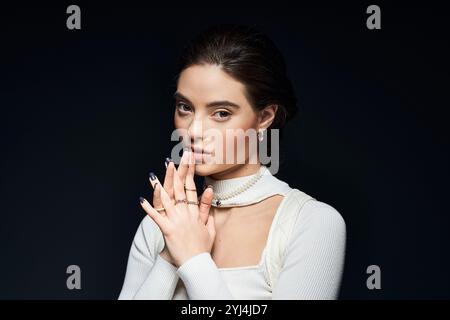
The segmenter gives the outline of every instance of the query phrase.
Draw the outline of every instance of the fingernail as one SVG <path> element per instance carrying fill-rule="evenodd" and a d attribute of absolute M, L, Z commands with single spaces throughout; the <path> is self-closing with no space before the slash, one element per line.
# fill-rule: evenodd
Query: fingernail
<path fill-rule="evenodd" d="M 214 190 L 212 185 L 208 185 L 207 188 L 212 188 L 210 189 Z"/>
<path fill-rule="evenodd" d="M 172 159 L 168 157 L 165 159 L 165 163 L 166 169 L 171 161 L 172 163 Z"/>
<path fill-rule="evenodd" d="M 150 172 L 149 175 L 150 180 L 152 180 L 152 181 L 156 179 L 157 178 L 155 174 L 152 172 Z"/>
<path fill-rule="evenodd" d="M 143 197 L 139 197 L 139 200 L 141 204 L 144 203 L 145 199 Z"/>

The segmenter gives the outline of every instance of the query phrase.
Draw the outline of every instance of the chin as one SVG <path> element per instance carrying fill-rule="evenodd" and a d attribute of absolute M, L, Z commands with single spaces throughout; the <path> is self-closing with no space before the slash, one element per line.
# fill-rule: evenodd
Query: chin
<path fill-rule="evenodd" d="M 195 169 L 195 174 L 199 176 L 208 176 L 220 173 L 225 171 L 229 169 L 231 165 L 215 164 L 196 164 Z"/>
<path fill-rule="evenodd" d="M 195 174 L 199 176 L 208 176 L 221 171 L 218 167 L 220 167 L 218 165 L 210 164 L 196 164 L 195 169 Z"/>

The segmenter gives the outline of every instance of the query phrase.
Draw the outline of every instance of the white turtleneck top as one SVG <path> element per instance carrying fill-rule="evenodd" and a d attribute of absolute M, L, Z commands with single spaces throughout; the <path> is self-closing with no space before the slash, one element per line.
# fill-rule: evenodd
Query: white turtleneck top
<path fill-rule="evenodd" d="M 158 226 L 148 215 L 144 217 L 135 235 L 129 255 L 125 279 L 119 299 L 157 299 L 166 300 L 175 299 L 206 300 L 215 299 L 228 300 L 233 299 L 252 300 L 275 299 L 337 299 L 344 265 L 346 238 L 346 225 L 341 215 L 332 206 L 310 197 L 273 176 L 266 167 L 262 167 L 259 173 L 255 175 L 218 181 L 207 177 L 204 184 L 211 184 L 220 201 L 220 206 L 241 206 L 256 203 L 276 194 L 284 196 L 273 220 L 281 221 L 289 213 L 296 213 L 288 239 L 280 270 L 276 274 L 277 279 L 273 286 L 267 277 L 267 268 L 274 257 L 268 255 L 273 243 L 282 234 L 275 229 L 273 222 L 269 232 L 268 239 L 259 263 L 253 266 L 226 268 L 218 268 L 209 253 L 205 252 L 190 258 L 178 268 L 167 261 L 158 254 L 164 249 L 164 238 Z M 312 198 L 301 206 L 301 195 Z M 227 199 L 220 199 L 222 195 Z"/>

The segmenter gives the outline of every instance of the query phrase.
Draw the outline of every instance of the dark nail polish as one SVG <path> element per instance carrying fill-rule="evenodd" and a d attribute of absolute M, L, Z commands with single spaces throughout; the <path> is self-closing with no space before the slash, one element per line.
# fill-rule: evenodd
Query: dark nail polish
<path fill-rule="evenodd" d="M 152 180 L 152 181 L 156 179 L 157 178 L 155 174 L 152 172 L 150 172 L 149 175 L 150 180 Z"/>
<path fill-rule="evenodd" d="M 172 159 L 168 157 L 165 159 L 165 163 L 166 169 L 171 161 L 172 163 Z"/>
<path fill-rule="evenodd" d="M 142 197 L 139 197 L 139 200 L 141 204 L 146 200 Z"/>

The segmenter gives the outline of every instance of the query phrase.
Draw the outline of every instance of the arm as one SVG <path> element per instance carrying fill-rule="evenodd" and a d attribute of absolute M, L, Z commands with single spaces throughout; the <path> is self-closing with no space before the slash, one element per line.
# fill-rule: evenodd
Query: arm
<path fill-rule="evenodd" d="M 324 203 L 315 201 L 306 204 L 296 222 L 286 253 L 285 262 L 281 270 L 272 294 L 272 299 L 280 299 L 285 300 L 294 299 L 298 300 L 303 299 L 307 300 L 320 299 L 337 299 L 343 268 L 345 250 L 346 232 L 345 222 L 339 213 L 334 208 Z M 213 299 L 230 300 L 234 299 L 210 254 L 205 252 L 191 258 L 178 268 L 177 273 L 184 283 L 190 300 L 205 299 Z"/>
<path fill-rule="evenodd" d="M 159 255 L 160 251 L 164 245 L 164 240 L 160 230 L 156 224 L 147 214 L 142 221 L 135 235 L 130 251 L 124 283 L 118 300 L 145 299 L 150 299 L 171 300 L 179 277 L 176 273 L 177 268 Z"/>
<path fill-rule="evenodd" d="M 183 282 L 190 300 L 230 300 L 235 299 L 232 295 L 227 286 L 209 252 L 203 252 L 189 259 L 178 268 L 177 273 Z"/>
<path fill-rule="evenodd" d="M 304 205 L 303 209 L 300 213 L 293 230 L 286 253 L 284 264 L 273 291 L 272 299 L 320 300 L 337 299 L 344 265 L 346 238 L 346 225 L 341 215 L 332 207 L 320 201 L 310 201 Z"/>

